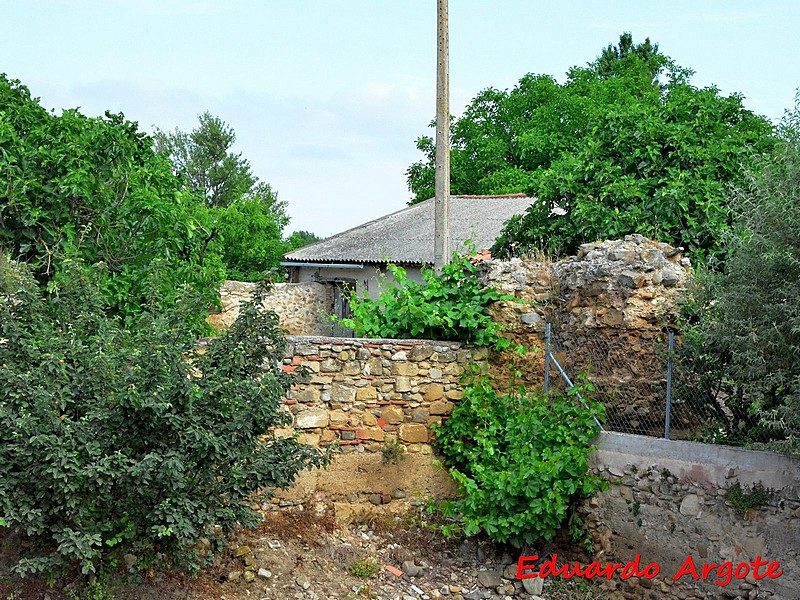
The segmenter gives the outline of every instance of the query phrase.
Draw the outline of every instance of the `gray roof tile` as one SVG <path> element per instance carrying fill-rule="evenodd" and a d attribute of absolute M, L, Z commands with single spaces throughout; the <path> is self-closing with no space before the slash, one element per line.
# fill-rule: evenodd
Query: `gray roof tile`
<path fill-rule="evenodd" d="M 333 236 L 285 255 L 286 262 L 368 263 L 429 264 L 434 263 L 434 199 L 429 199 Z M 470 240 L 477 250 L 492 246 L 506 221 L 516 214 L 522 214 L 535 198 L 515 194 L 500 196 L 451 196 L 450 209 L 451 246 L 453 250 L 464 251 L 466 242 Z"/>

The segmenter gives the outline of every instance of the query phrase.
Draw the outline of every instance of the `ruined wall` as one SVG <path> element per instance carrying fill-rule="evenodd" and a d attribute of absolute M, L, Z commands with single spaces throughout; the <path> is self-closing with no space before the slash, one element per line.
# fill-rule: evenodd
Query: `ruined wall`
<path fill-rule="evenodd" d="M 675 323 L 678 303 L 685 295 L 691 276 L 690 266 L 680 249 L 631 234 L 623 240 L 607 241 L 583 245 L 575 256 L 556 262 L 546 263 L 527 260 L 489 261 L 483 265 L 483 279 L 489 285 L 519 300 L 498 302 L 492 309 L 495 320 L 506 326 L 506 334 L 516 343 L 541 350 L 545 343 L 545 322 L 552 323 L 552 352 L 573 380 L 579 372 L 586 373 L 597 388 L 596 397 L 606 405 L 608 423 L 614 430 L 651 435 L 663 432 L 666 384 L 667 328 Z M 529 385 L 542 386 L 544 370 L 544 353 L 535 351 L 521 358 L 508 352 L 495 362 L 494 372 L 502 382 L 510 364 L 514 364 Z M 691 435 L 691 429 L 679 427 L 696 421 L 686 407 L 676 404 L 673 416 L 676 435 Z M 557 384 L 560 380 L 556 373 L 552 381 Z"/>
<path fill-rule="evenodd" d="M 615 433 L 603 433 L 592 459 L 593 468 L 611 483 L 608 489 L 585 503 L 584 511 L 596 542 L 596 559 L 603 563 L 624 563 L 640 554 L 642 566 L 651 562 L 659 565 L 662 573 L 654 579 L 636 578 L 623 582 L 618 576 L 604 586 L 612 593 L 610 600 L 626 598 L 677 598 L 706 597 L 696 590 L 711 592 L 713 597 L 740 598 L 769 597 L 791 599 L 800 596 L 800 458 L 771 453 L 680 441 L 669 441 Z M 714 580 L 727 581 L 716 569 L 705 581 L 695 581 L 691 574 L 673 581 L 688 555 L 700 573 L 703 564 L 732 562 L 734 566 L 757 559 L 779 562 L 783 575 L 776 578 L 757 579 L 752 572 L 738 579 L 733 577 L 726 586 L 715 585 Z M 725 497 L 726 491 L 737 482 L 746 488 L 758 482 L 777 491 L 771 500 L 742 514 Z"/>
<path fill-rule="evenodd" d="M 263 305 L 279 314 L 281 327 L 287 330 L 290 335 L 329 335 L 332 325 L 326 316 L 333 313 L 333 292 L 332 287 L 316 283 L 276 283 L 272 288 Z M 249 301 L 258 284 L 234 281 L 227 281 L 219 288 L 222 308 L 219 313 L 211 315 L 207 320 L 217 329 L 227 327 L 235 321 L 239 313 L 240 304 Z"/>

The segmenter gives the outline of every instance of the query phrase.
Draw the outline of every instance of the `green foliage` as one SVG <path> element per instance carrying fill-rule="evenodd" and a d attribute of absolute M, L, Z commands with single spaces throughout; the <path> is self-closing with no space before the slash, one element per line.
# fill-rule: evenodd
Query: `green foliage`
<path fill-rule="evenodd" d="M 284 254 L 300 248 L 322 240 L 323 239 L 310 232 L 302 230 L 298 230 L 293 232 L 285 241 L 285 245 Z"/>
<path fill-rule="evenodd" d="M 762 482 L 757 482 L 750 486 L 742 486 L 739 481 L 726 490 L 725 497 L 731 504 L 738 513 L 743 515 L 749 510 L 768 504 L 775 497 L 775 490 L 764 487 Z"/>
<path fill-rule="evenodd" d="M 226 275 L 230 279 L 254 282 L 266 279 L 279 281 L 282 275 L 280 264 L 282 254 L 298 247 L 313 234 L 300 232 L 286 242 L 282 241 L 283 230 L 288 225 L 287 202 L 279 200 L 277 194 L 268 183 L 262 182 L 252 173 L 249 161 L 231 150 L 236 140 L 235 131 L 221 119 L 206 112 L 199 116 L 199 126 L 189 133 L 178 130 L 168 133 L 157 129 L 154 139 L 155 150 L 171 159 L 175 172 L 186 185 L 187 190 L 202 198 L 211 209 L 213 231 L 221 242 Z"/>
<path fill-rule="evenodd" d="M 376 559 L 372 558 L 363 558 L 349 564 L 347 568 L 349 574 L 353 576 L 366 579 L 375 577 L 379 569 Z"/>
<path fill-rule="evenodd" d="M 648 42 L 636 45 L 629 34 L 622 35 L 618 47 L 609 46 L 593 64 L 571 69 L 564 85 L 545 75 L 526 74 L 511 91 L 483 90 L 452 125 L 451 188 L 454 194 L 491 194 L 525 192 L 540 199 L 525 214 L 510 220 L 492 251 L 497 256 L 516 255 L 536 248 L 559 256 L 573 251 L 582 243 L 637 233 L 687 248 L 691 256 L 702 259 L 720 251 L 720 238 L 730 225 L 728 186 L 744 182 L 740 166 L 773 147 L 771 123 L 744 109 L 740 95 L 722 96 L 715 87 L 699 89 L 688 83 L 692 72 L 679 66 Z M 427 136 L 416 143 L 425 157 L 407 170 L 409 186 L 418 201 L 432 196 L 434 169 L 434 144 Z"/>
<path fill-rule="evenodd" d="M 84 573 L 94 572 L 130 551 L 145 560 L 165 552 L 172 564 L 199 562 L 191 547 L 201 537 L 223 536 L 236 527 L 252 525 L 260 518 L 249 506 L 262 494 L 290 485 L 299 469 L 323 464 L 325 456 L 293 439 L 275 439 L 270 430 L 292 418 L 280 406 L 291 381 L 280 369 L 285 343 L 276 315 L 261 308 L 263 290 L 244 309 L 232 328 L 200 349 L 184 313 L 196 313 L 198 305 L 185 295 L 174 305 L 163 306 L 153 297 L 128 328 L 123 318 L 107 311 L 102 286 L 108 275 L 99 267 L 91 268 L 68 262 L 63 266 L 64 284 L 58 296 L 45 293 L 26 267 L 0 260 L 0 432 L 0 516 L 23 537 L 23 555 L 15 568 L 21 574 L 77 567 Z"/>
<path fill-rule="evenodd" d="M 264 280 L 282 280 L 280 261 L 285 248 L 281 240 L 281 232 L 268 205 L 256 200 L 241 200 L 223 208 L 214 207 L 210 209 L 222 246 L 222 254 L 226 269 L 226 278 L 234 280 L 253 282 Z"/>
<path fill-rule="evenodd" d="M 78 259 L 89 265 L 101 263 L 105 266 L 99 286 L 109 310 L 125 317 L 130 324 L 151 296 L 167 304 L 176 302 L 183 285 L 202 295 L 207 307 L 215 304 L 223 270 L 202 205 L 181 188 L 180 182 L 172 173 L 169 161 L 153 152 L 150 139 L 121 115 L 107 113 L 103 118 L 89 118 L 72 109 L 57 115 L 47 112 L 23 85 L 0 74 L 0 245 L 16 259 L 28 263 L 37 279 L 54 290 L 62 289 L 59 267 L 63 258 Z M 201 327 L 203 316 L 191 315 L 196 327 Z"/>
<path fill-rule="evenodd" d="M 714 413 L 714 420 L 722 425 L 721 438 L 741 443 L 767 442 L 770 449 L 800 452 L 800 244 L 797 232 L 800 227 L 800 98 L 799 94 L 795 108 L 788 112 L 779 129 L 780 138 L 776 151 L 749 172 L 747 184 L 736 191 L 732 202 L 737 216 L 734 232 L 726 238 L 728 255 L 722 272 L 708 274 L 703 280 L 705 286 L 688 307 L 683 360 L 692 371 L 702 374 L 699 388 Z"/>
<path fill-rule="evenodd" d="M 492 346 L 499 351 L 509 347 L 509 341 L 501 335 L 502 327 L 493 321 L 487 310 L 493 301 L 508 299 L 493 289 L 482 286 L 477 276 L 477 269 L 466 257 L 454 254 L 451 262 L 443 267 L 441 275 L 437 276 L 431 268 L 422 269 L 423 284 L 410 279 L 402 267 L 390 264 L 387 268 L 396 281 L 393 285 L 385 285 L 379 298 L 375 300 L 353 294 L 350 304 L 354 317 L 342 321 L 343 326 L 353 329 L 357 336 L 394 338 L 399 339 L 410 338 L 460 341 L 480 346 Z"/>
<path fill-rule="evenodd" d="M 382 460 L 383 464 L 390 464 L 388 463 L 396 464 L 405 457 L 405 448 L 403 444 L 397 440 L 392 440 L 394 441 L 384 443 L 381 447 Z"/>
<path fill-rule="evenodd" d="M 437 444 L 465 496 L 446 507 L 450 515 L 461 515 L 465 534 L 470 535 L 483 531 L 495 540 L 520 547 L 544 539 L 551 539 L 570 516 L 573 501 L 593 494 L 601 488 L 601 480 L 588 474 L 591 443 L 599 429 L 593 417 L 602 417 L 602 407 L 590 400 L 588 410 L 577 399 L 578 388 L 574 388 L 562 396 L 549 396 L 520 390 L 503 395 L 494 390 L 490 378 L 484 377 L 465 388 L 465 397 L 436 432 Z M 581 528 L 571 527 L 576 533 Z"/>

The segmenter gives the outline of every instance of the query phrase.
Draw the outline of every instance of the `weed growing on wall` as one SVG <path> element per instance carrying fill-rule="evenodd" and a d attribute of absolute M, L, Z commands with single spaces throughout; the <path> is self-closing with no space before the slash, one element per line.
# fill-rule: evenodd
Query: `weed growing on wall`
<path fill-rule="evenodd" d="M 447 503 L 444 508 L 447 514 L 460 517 L 464 533 L 469 536 L 482 530 L 493 539 L 519 547 L 553 537 L 569 517 L 575 500 L 593 495 L 604 485 L 600 478 L 589 475 L 589 457 L 593 440 L 599 429 L 594 419 L 603 417 L 603 407 L 587 398 L 587 389 L 574 388 L 559 396 L 528 392 L 523 389 L 501 394 L 493 388 L 491 378 L 483 376 L 465 388 L 465 397 L 454 410 L 452 416 L 436 430 L 437 443 L 453 476 L 460 486 L 464 498 Z M 576 397 L 579 392 L 587 403 L 588 409 Z M 570 527 L 570 531 L 577 532 L 582 528 Z"/>
<path fill-rule="evenodd" d="M 377 300 L 352 294 L 351 303 L 354 317 L 341 321 L 345 327 L 352 328 L 357 336 L 402 339 L 406 338 L 460 341 L 480 346 L 491 346 L 498 350 L 505 350 L 511 343 L 501 335 L 503 328 L 492 320 L 488 310 L 491 303 L 500 300 L 515 300 L 481 284 L 477 276 L 477 269 L 466 257 L 454 254 L 451 262 L 443 267 L 441 275 L 437 276 L 431 268 L 422 269 L 423 284 L 410 279 L 402 267 L 390 264 L 387 268 L 396 280 L 395 285 L 386 285 Z"/>

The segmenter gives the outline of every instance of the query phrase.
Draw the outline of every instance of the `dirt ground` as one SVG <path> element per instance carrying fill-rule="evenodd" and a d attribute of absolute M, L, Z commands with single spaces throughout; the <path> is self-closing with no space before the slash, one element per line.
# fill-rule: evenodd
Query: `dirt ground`
<path fill-rule="evenodd" d="M 152 570 L 142 574 L 120 573 L 88 588 L 75 583 L 50 587 L 43 581 L 15 581 L 5 577 L 0 580 L 0 600 L 326 600 L 331 599 L 426 600 L 444 598 L 452 600 L 538 598 L 549 600 L 601 600 L 608 595 L 598 588 L 590 589 L 585 582 L 545 580 L 543 589 L 527 589 L 515 577 L 518 554 L 484 539 L 450 540 L 443 538 L 423 506 L 409 503 L 407 512 L 367 511 L 354 515 L 354 524 L 337 527 L 332 505 L 305 511 L 296 506 L 292 512 L 270 512 L 259 529 L 242 532 L 215 561 L 196 576 L 171 574 Z M 535 550 L 545 555 L 558 550 L 554 544 Z"/>

